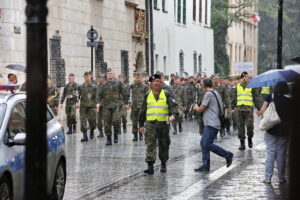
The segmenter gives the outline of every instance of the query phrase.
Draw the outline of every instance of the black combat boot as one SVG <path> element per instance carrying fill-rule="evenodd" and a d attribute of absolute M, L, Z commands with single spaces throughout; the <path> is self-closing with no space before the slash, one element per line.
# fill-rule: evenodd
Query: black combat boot
<path fill-rule="evenodd" d="M 107 139 L 106 146 L 112 145 L 112 140 L 111 136 L 107 136 Z"/>
<path fill-rule="evenodd" d="M 93 139 L 94 137 L 94 129 L 91 129 L 90 132 L 90 139 Z"/>
<path fill-rule="evenodd" d="M 225 129 L 223 128 L 221 128 L 220 132 L 220 136 L 223 137 L 225 136 Z"/>
<path fill-rule="evenodd" d="M 97 137 L 99 138 L 105 136 L 103 134 L 103 130 L 101 128 L 99 131 L 99 135 Z"/>
<path fill-rule="evenodd" d="M 134 137 L 132 141 L 138 141 L 138 137 L 136 132 L 134 135 Z"/>
<path fill-rule="evenodd" d="M 173 127 L 173 134 L 177 134 L 177 123 L 173 122 L 175 123 L 172 123 Z"/>
<path fill-rule="evenodd" d="M 149 175 L 153 175 L 154 174 L 154 170 L 153 166 L 154 162 L 146 162 L 148 163 L 148 167 L 145 171 L 144 169 L 144 173 L 147 173 Z"/>
<path fill-rule="evenodd" d="M 167 170 L 166 163 L 164 162 L 161 163 L 160 172 L 166 172 Z"/>
<path fill-rule="evenodd" d="M 126 124 L 123 124 L 123 133 L 127 133 L 127 128 Z"/>
<path fill-rule="evenodd" d="M 68 126 L 69 129 L 68 130 L 66 134 L 69 134 L 67 135 L 72 134 L 72 126 Z"/>
<path fill-rule="evenodd" d="M 253 147 L 252 137 L 248 137 L 248 147 L 251 148 Z"/>
<path fill-rule="evenodd" d="M 245 150 L 246 149 L 245 146 L 245 140 L 243 139 L 244 140 L 240 140 L 241 146 L 240 144 L 239 150 Z"/>
<path fill-rule="evenodd" d="M 139 140 L 143 140 L 143 134 L 139 133 Z"/>
<path fill-rule="evenodd" d="M 72 133 L 75 134 L 76 132 L 76 124 L 73 124 L 72 126 L 73 130 L 72 128 Z"/>
<path fill-rule="evenodd" d="M 85 132 L 87 131 L 83 132 L 83 139 L 82 137 L 81 142 L 85 142 L 88 141 L 87 132 Z"/>
<path fill-rule="evenodd" d="M 118 134 L 114 134 L 114 143 L 118 143 Z"/>
<path fill-rule="evenodd" d="M 179 132 L 181 133 L 183 131 L 182 126 L 182 122 L 179 122 Z"/>

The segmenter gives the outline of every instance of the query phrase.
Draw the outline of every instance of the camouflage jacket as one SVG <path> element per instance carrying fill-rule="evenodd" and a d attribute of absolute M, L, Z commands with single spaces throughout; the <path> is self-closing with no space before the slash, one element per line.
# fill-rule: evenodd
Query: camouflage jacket
<path fill-rule="evenodd" d="M 191 83 L 186 83 L 185 86 L 186 93 L 188 97 L 188 102 L 189 104 L 194 103 L 196 96 L 196 88 L 195 84 Z"/>
<path fill-rule="evenodd" d="M 79 88 L 79 92 L 80 106 L 83 107 L 95 107 L 96 105 L 96 97 L 97 87 L 92 83 L 86 84 L 88 83 L 83 83 Z"/>
<path fill-rule="evenodd" d="M 169 116 L 173 115 L 176 119 L 177 118 L 179 113 L 178 109 L 178 105 L 176 100 L 171 91 L 165 90 L 166 98 L 167 98 L 167 102 L 169 109 Z M 139 121 L 140 127 L 143 127 L 146 120 L 147 104 L 147 99 L 150 92 L 149 90 L 144 97 L 143 103 L 141 109 L 139 116 Z M 158 98 L 157 96 L 156 98 Z"/>
<path fill-rule="evenodd" d="M 128 103 L 129 95 L 126 89 L 123 84 L 116 79 L 115 79 L 111 81 L 107 80 L 105 81 L 99 90 L 97 94 L 97 102 L 100 103 L 101 101 L 101 105 L 104 107 L 109 108 L 114 108 L 121 105 L 127 105 Z"/>
<path fill-rule="evenodd" d="M 50 107 L 57 107 L 59 104 L 59 98 L 60 94 L 59 93 L 59 89 L 55 86 L 53 84 L 49 87 L 48 88 L 48 96 L 47 101 Z"/>
<path fill-rule="evenodd" d="M 66 104 L 71 104 L 69 105 L 76 104 L 78 100 L 78 92 L 79 86 L 75 81 L 73 84 L 69 83 L 66 85 L 63 91 L 63 93 L 61 99 L 61 103 L 62 105 L 65 100 L 66 98 Z"/>
<path fill-rule="evenodd" d="M 220 85 L 218 86 L 214 86 L 214 88 L 220 95 L 224 104 L 223 104 L 225 108 L 230 108 L 230 104 L 229 95 L 225 87 L 226 86 Z"/>
<path fill-rule="evenodd" d="M 145 95 L 148 91 L 148 86 L 143 83 L 140 84 L 134 83 L 130 85 L 131 95 L 132 105 L 132 109 L 139 108 L 141 108 L 144 98 Z"/>
<path fill-rule="evenodd" d="M 202 102 L 204 97 L 205 93 L 204 89 L 202 88 L 200 84 L 197 84 L 197 88 L 196 86 L 197 90 L 196 91 L 197 101 L 198 103 Z"/>
<path fill-rule="evenodd" d="M 183 108 L 187 106 L 188 99 L 186 94 L 185 89 L 184 87 L 180 85 L 176 85 L 174 84 L 171 88 L 171 89 L 178 104 L 178 106 L 179 106 Z"/>

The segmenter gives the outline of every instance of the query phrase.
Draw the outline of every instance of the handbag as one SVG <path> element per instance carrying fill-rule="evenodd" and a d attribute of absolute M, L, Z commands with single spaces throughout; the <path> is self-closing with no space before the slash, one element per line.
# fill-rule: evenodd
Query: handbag
<path fill-rule="evenodd" d="M 226 119 L 224 113 L 225 112 L 222 112 L 220 105 L 220 104 L 216 95 L 213 91 L 209 91 L 213 93 L 217 101 L 219 110 L 220 111 L 219 118 L 221 125 L 222 130 L 224 127 L 225 129 Z"/>
<path fill-rule="evenodd" d="M 274 101 L 274 96 L 272 93 L 272 100 L 268 107 L 264 113 L 264 115 L 260 122 L 259 128 L 263 131 L 266 131 L 272 128 L 277 125 L 281 122 L 281 120 L 276 110 L 276 109 Z"/>

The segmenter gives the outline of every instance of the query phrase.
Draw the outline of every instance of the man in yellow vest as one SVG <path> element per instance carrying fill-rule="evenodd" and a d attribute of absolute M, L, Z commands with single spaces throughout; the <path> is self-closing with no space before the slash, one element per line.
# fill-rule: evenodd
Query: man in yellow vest
<path fill-rule="evenodd" d="M 262 106 L 266 96 L 267 96 L 272 93 L 271 87 L 270 86 L 266 86 L 261 88 L 260 97 L 260 108 Z"/>
<path fill-rule="evenodd" d="M 178 106 L 175 98 L 171 92 L 167 90 L 161 88 L 161 76 L 157 74 L 153 74 L 149 79 L 151 90 L 145 95 L 139 118 L 140 131 L 143 135 L 145 133 L 146 155 L 145 161 L 148 163 L 148 168 L 143 172 L 149 175 L 154 174 L 154 170 L 153 166 L 155 162 L 157 155 L 157 142 L 159 149 L 159 158 L 161 161 L 161 165 L 160 172 L 167 172 L 166 163 L 169 158 L 169 147 L 170 143 L 169 128 L 168 121 L 170 122 L 175 121 L 179 114 L 178 110 Z M 146 120 L 146 131 L 144 126 Z"/>
<path fill-rule="evenodd" d="M 254 134 L 253 132 L 254 128 L 253 123 L 254 123 L 253 110 L 254 106 L 259 110 L 260 110 L 259 103 L 260 105 L 259 97 L 256 89 L 247 88 L 248 83 L 249 81 L 249 77 L 247 72 L 243 72 L 241 75 L 241 82 L 237 85 L 236 90 L 234 93 L 233 101 L 232 106 L 235 107 L 235 111 L 237 115 L 238 136 L 240 140 L 241 146 L 240 144 L 239 150 L 245 150 L 245 126 L 247 127 L 248 145 L 249 148 L 252 148 L 253 146 L 252 138 Z"/>

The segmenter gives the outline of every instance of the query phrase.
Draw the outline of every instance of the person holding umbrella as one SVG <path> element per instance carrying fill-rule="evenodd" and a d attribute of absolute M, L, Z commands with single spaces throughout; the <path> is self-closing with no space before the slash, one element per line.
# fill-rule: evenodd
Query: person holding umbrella
<path fill-rule="evenodd" d="M 242 72 L 241 77 L 240 75 L 241 80 L 240 82 L 237 86 L 234 93 L 233 97 L 233 101 L 232 105 L 237 115 L 238 137 L 240 140 L 240 145 L 239 150 L 245 150 L 245 126 L 247 127 L 248 145 L 249 149 L 253 147 L 253 143 L 252 138 L 254 135 L 254 131 L 253 133 L 254 127 L 254 120 L 253 111 L 254 105 L 259 111 L 260 109 L 260 101 L 257 89 L 247 88 L 247 86 L 249 82 L 249 76 L 247 72 Z"/>

